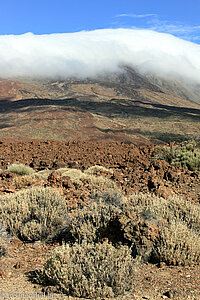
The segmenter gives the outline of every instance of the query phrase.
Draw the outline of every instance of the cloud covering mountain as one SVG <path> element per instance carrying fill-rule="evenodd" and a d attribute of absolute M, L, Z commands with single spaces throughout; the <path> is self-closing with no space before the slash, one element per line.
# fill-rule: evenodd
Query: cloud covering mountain
<path fill-rule="evenodd" d="M 200 83 L 200 45 L 180 39 L 169 34 L 160 33 L 149 30 L 123 29 L 102 29 L 104 30 L 85 31 L 74 33 L 53 34 L 45 35 L 35 35 L 31 33 L 27 33 L 22 35 L 8 35 L 0 36 L 0 77 L 4 78 L 21 76 L 24 77 L 28 76 L 35 78 L 56 78 L 63 79 L 67 77 L 76 77 L 81 78 L 92 77 L 109 72 L 116 72 L 121 70 L 121 66 L 128 65 L 134 68 L 144 74 L 153 74 L 166 77 L 189 80 L 195 83 Z"/>

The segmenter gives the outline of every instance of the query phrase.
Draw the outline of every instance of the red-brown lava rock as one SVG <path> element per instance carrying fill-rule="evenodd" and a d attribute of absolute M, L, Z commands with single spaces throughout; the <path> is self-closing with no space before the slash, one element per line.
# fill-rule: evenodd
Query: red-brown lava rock
<path fill-rule="evenodd" d="M 78 197 L 78 201 L 82 202 L 86 196 L 90 193 L 91 187 L 89 182 L 82 180 L 83 186 L 81 189 L 76 187 L 67 176 L 60 178 L 60 175 L 53 171 L 63 166 L 84 170 L 94 165 L 99 165 L 113 169 L 113 174 L 106 174 L 104 175 L 115 181 L 119 188 L 124 194 L 128 194 L 139 191 L 155 193 L 166 198 L 171 194 L 179 194 L 188 199 L 196 202 L 200 202 L 200 172 L 197 171 L 193 172 L 177 167 L 169 165 L 166 161 L 160 160 L 152 161 L 151 154 L 154 145 L 142 146 L 138 147 L 133 144 L 118 142 L 104 142 L 106 141 L 92 142 L 88 141 L 84 142 L 70 142 L 46 140 L 4 139 L 0 139 L 0 164 L 3 171 L 0 175 L 0 191 L 5 191 L 5 181 L 9 187 L 12 181 L 13 174 L 4 171 L 9 164 L 14 163 L 23 163 L 32 167 L 36 170 L 50 169 L 52 172 L 45 185 L 55 186 L 61 189 L 69 201 L 74 202 Z"/>

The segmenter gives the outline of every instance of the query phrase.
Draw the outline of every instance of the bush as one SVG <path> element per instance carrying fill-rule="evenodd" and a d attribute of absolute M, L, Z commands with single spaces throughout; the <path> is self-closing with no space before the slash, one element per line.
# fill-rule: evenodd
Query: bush
<path fill-rule="evenodd" d="M 89 206 L 85 206 L 81 209 L 77 210 L 73 215 L 71 221 L 71 233 L 74 238 L 80 242 L 85 239 L 89 242 L 99 241 L 103 236 L 107 225 L 111 218 L 122 212 L 120 208 L 114 205 L 102 202 L 100 201 L 94 202 L 89 204 Z"/>
<path fill-rule="evenodd" d="M 26 165 L 22 164 L 13 164 L 9 166 L 8 166 L 7 170 L 10 172 L 14 173 L 18 175 L 30 175 L 34 173 L 34 170 L 30 167 Z"/>
<path fill-rule="evenodd" d="M 190 265 L 200 263 L 200 209 L 199 205 L 184 200 L 177 196 L 169 197 L 167 200 L 161 197 L 155 196 L 156 195 L 138 193 L 129 197 L 124 207 L 124 211 L 126 210 L 130 217 L 133 212 L 139 215 L 146 213 L 152 213 L 166 221 L 158 225 L 159 229 L 160 237 L 154 244 L 154 252 L 158 254 L 160 261 L 164 261 L 168 264 L 179 265 Z"/>
<path fill-rule="evenodd" d="M 15 189 L 21 189 L 26 187 L 29 186 L 33 185 L 35 182 L 35 178 L 31 176 L 27 175 L 23 175 L 25 176 L 15 176 L 13 179 L 13 183 L 12 181 L 13 185 L 17 188 Z"/>
<path fill-rule="evenodd" d="M 183 265 L 183 266 L 187 265 L 200 264 L 200 236 L 193 230 L 188 228 L 186 224 L 179 222 L 172 222 L 168 227 L 164 227 L 161 231 L 161 240 L 158 248 L 158 252 L 160 256 L 160 261 L 164 261 L 168 264 L 177 265 Z"/>
<path fill-rule="evenodd" d="M 181 221 L 187 224 L 188 228 L 190 228 L 200 232 L 200 207 L 198 204 L 192 203 L 189 201 L 185 200 L 178 196 L 171 196 L 167 199 L 148 193 L 145 194 L 141 193 L 137 193 L 130 196 L 127 200 L 125 206 L 127 211 L 133 211 L 138 213 L 149 210 L 156 215 L 161 217 L 169 222 L 176 221 L 178 222 Z"/>
<path fill-rule="evenodd" d="M 55 231 L 66 222 L 66 205 L 65 198 L 55 189 L 48 187 L 49 188 L 37 187 L 33 187 L 33 188 L 22 190 L 13 195 L 9 196 L 5 196 L 1 197 L 0 206 L 0 220 L 5 227 L 6 227 L 8 231 L 16 235 L 23 240 L 34 241 L 47 238 L 51 234 Z"/>
<path fill-rule="evenodd" d="M 159 146 L 155 147 L 155 148 L 152 154 L 153 159 L 163 159 L 170 163 L 172 165 L 176 166 L 180 166 L 191 171 L 200 170 L 200 146 L 196 141 L 192 140 L 193 141 L 186 141 L 182 143 L 179 145 L 175 145 L 171 147 L 167 146 L 161 147 Z"/>
<path fill-rule="evenodd" d="M 98 203 L 101 202 L 106 204 L 115 206 L 121 209 L 123 208 L 123 196 L 121 192 L 117 191 L 114 192 L 110 191 L 104 191 L 102 192 L 96 191 L 95 190 L 92 196 L 93 200 Z"/>
<path fill-rule="evenodd" d="M 134 264 L 131 254 L 131 250 L 125 246 L 121 246 L 120 248 L 116 248 L 110 244 L 104 243 L 96 243 L 98 244 L 84 242 L 81 244 L 76 243 L 71 247 L 67 244 L 56 248 L 51 252 L 47 261 L 40 275 L 40 280 L 42 283 L 46 283 L 58 286 L 63 292 L 74 297 L 80 297 L 98 299 L 96 298 L 112 297 L 123 294 L 126 291 L 131 289 L 135 271 Z"/>
<path fill-rule="evenodd" d="M 115 182 L 105 176 L 97 176 L 93 175 L 93 171 L 95 173 L 96 171 L 101 170 L 107 170 L 106 168 L 94 166 L 94 168 L 91 167 L 91 168 L 84 172 L 78 169 L 68 168 L 62 168 L 55 171 L 61 173 L 61 176 L 69 176 L 71 181 L 79 186 L 82 186 L 83 184 L 81 180 L 82 179 L 87 179 L 90 181 L 90 185 L 94 188 L 100 189 L 103 190 L 117 189 L 117 186 Z"/>

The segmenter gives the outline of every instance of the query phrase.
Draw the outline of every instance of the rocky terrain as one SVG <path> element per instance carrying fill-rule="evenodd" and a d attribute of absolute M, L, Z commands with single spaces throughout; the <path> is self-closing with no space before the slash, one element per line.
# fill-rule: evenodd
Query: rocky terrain
<path fill-rule="evenodd" d="M 104 167 L 104 169 L 97 168 L 95 176 L 103 176 L 113 181 L 116 185 L 116 189 L 126 196 L 136 192 L 151 193 L 169 199 L 170 196 L 179 195 L 191 202 L 200 204 L 200 171 L 189 171 L 179 167 L 169 165 L 166 161 L 153 159 L 152 156 L 153 144 L 139 147 L 131 143 L 102 141 L 96 142 L 71 142 L 44 140 L 10 139 L 0 138 L 0 162 L 2 170 L 0 174 L 0 189 L 1 195 L 10 195 L 15 193 L 19 190 L 31 186 L 51 186 L 57 188 L 66 199 L 68 207 L 72 209 L 85 205 L 91 201 L 90 195 L 94 189 L 90 181 L 82 176 L 81 182 L 79 186 L 68 176 L 64 176 L 58 171 L 64 168 L 77 169 L 84 173 L 91 167 L 96 165 Z M 164 264 L 146 262 L 138 265 L 136 277 L 133 283 L 135 293 L 125 295 L 123 299 L 199 299 L 200 295 L 199 278 L 200 271 L 199 266 L 184 267 L 180 266 L 168 266 Z M 31 275 L 46 261 L 46 253 L 58 244 L 46 244 L 42 242 L 26 243 L 15 237 L 11 239 L 7 255 L 1 258 L 0 277 L 0 293 L 4 294 L 4 299 L 9 298 L 8 293 L 44 294 L 48 297 L 48 293 L 59 299 L 74 299 L 60 294 L 54 287 L 45 287 L 31 281 Z M 40 175 L 24 182 L 23 177 L 7 171 L 7 167 L 13 163 L 23 163 L 32 167 Z M 158 234 L 155 225 L 139 219 L 138 227 L 146 231 L 148 238 L 141 243 L 149 247 Z"/>

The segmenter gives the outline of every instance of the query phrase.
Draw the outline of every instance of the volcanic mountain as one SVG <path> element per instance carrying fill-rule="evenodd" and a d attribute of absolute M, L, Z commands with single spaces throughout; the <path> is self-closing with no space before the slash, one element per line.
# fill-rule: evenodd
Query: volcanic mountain
<path fill-rule="evenodd" d="M 199 120 L 200 112 L 200 86 L 184 82 L 164 79 L 160 77 L 140 74 L 126 65 L 120 73 L 114 73 L 106 74 L 93 78 L 82 79 L 72 78 L 64 80 L 45 80 L 25 78 L 5 79 L 0 79 L 0 136 L 11 137 L 64 140 L 121 140 L 138 144 L 148 144 L 152 142 L 180 141 L 189 138 L 199 138 L 200 124 Z"/>

